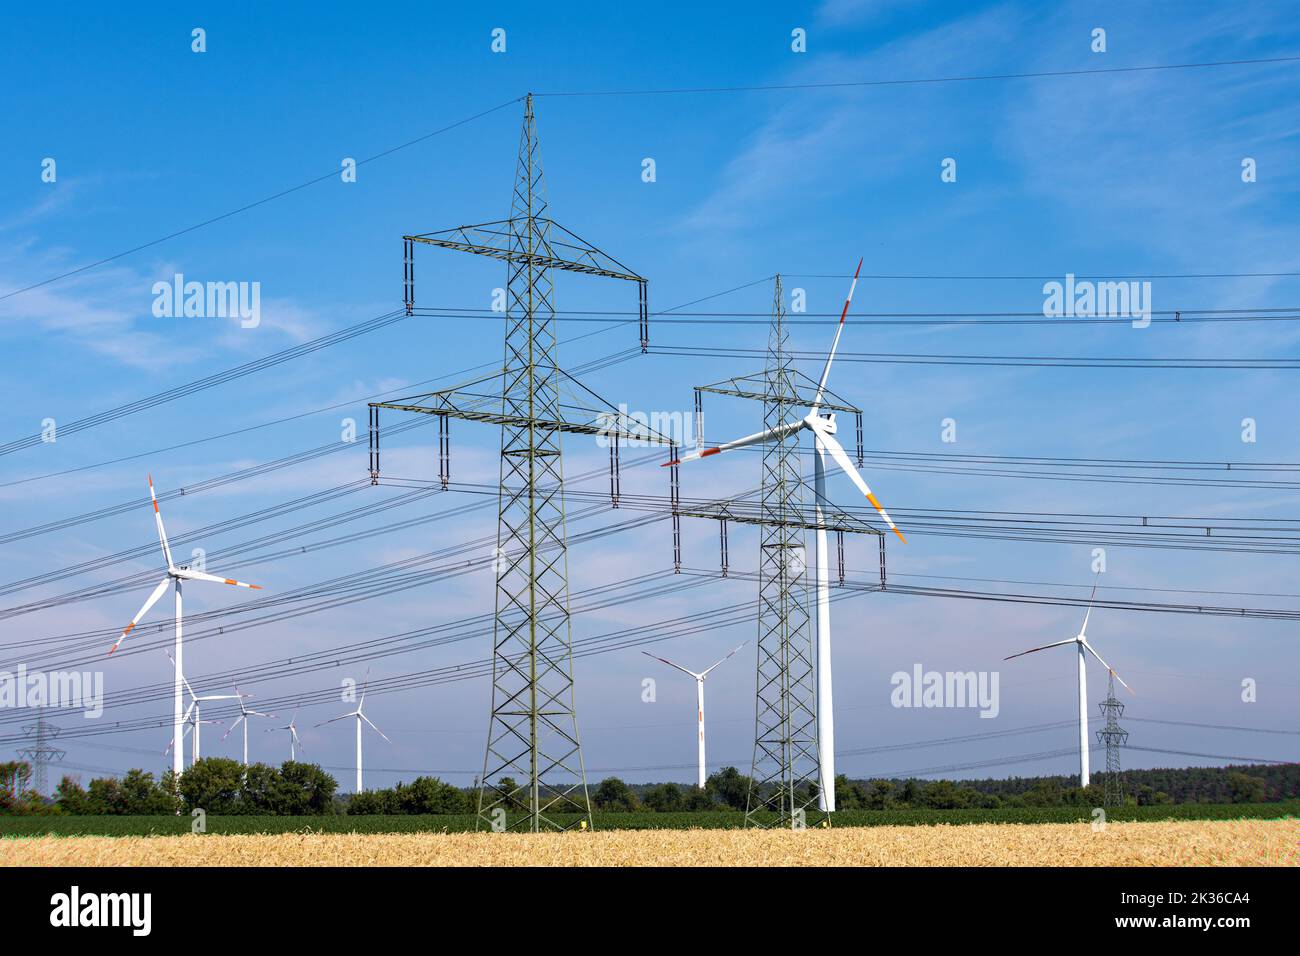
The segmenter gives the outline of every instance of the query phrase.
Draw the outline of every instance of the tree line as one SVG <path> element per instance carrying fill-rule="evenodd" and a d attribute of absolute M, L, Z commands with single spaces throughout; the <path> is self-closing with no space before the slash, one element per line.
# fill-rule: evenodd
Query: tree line
<path fill-rule="evenodd" d="M 153 815 L 181 813 L 200 808 L 213 815 L 322 815 L 473 814 L 478 806 L 477 789 L 456 786 L 426 775 L 385 789 L 339 796 L 335 778 L 315 764 L 290 761 L 276 767 L 258 763 L 246 767 L 233 759 L 203 758 L 178 777 L 169 771 L 159 777 L 136 768 L 119 777 L 94 778 L 84 788 L 73 777 L 63 777 L 52 802 L 30 788 L 31 767 L 23 761 L 0 763 L 0 814 Z M 1060 776 L 966 781 L 938 780 L 851 780 L 841 774 L 836 781 L 837 809 L 993 809 L 1004 807 L 1102 806 L 1102 776 L 1088 789 L 1073 786 L 1073 778 Z M 1300 764 L 1129 770 L 1125 775 L 1126 803 L 1131 805 L 1274 802 L 1300 798 Z M 749 802 L 750 778 L 731 766 L 708 776 L 705 787 L 672 783 L 630 784 L 614 776 L 603 779 L 590 790 L 593 809 L 603 812 L 670 812 L 745 811 Z M 521 809 L 526 803 L 526 789 L 507 776 L 494 787 Z M 811 786 L 800 799 L 812 800 L 817 794 Z"/>
<path fill-rule="evenodd" d="M 168 815 L 199 809 L 213 815 L 313 815 L 333 812 L 337 781 L 317 765 L 289 761 L 277 768 L 261 763 L 248 765 L 226 758 L 202 758 L 178 777 L 169 770 L 159 778 L 141 769 L 131 769 L 120 777 L 93 778 L 85 788 L 71 776 L 65 776 L 57 787 L 52 803 L 32 789 L 17 788 L 0 790 L 0 814 L 134 815 Z M 0 764 L 0 773 L 4 773 L 8 765 Z"/>

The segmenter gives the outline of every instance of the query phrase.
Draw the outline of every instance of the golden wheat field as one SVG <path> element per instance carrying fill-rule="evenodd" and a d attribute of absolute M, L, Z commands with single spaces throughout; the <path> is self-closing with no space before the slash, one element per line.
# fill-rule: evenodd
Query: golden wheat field
<path fill-rule="evenodd" d="M 740 830 L 655 830 L 549 834 L 316 834 L 20 838 L 0 841 L 0 865 L 153 866 L 454 866 L 621 866 L 634 865 L 703 866 L 725 865 L 782 866 L 1027 865 L 1031 866 L 1206 865 L 1297 865 L 1300 861 L 1300 823 L 1292 821 L 1113 822 L 1097 833 L 1085 824 L 991 824 L 841 828 L 800 832 Z"/>

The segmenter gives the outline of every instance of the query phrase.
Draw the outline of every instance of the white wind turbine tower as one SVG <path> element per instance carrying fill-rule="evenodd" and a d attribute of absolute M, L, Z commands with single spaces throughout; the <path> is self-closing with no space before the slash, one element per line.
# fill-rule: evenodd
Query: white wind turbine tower
<path fill-rule="evenodd" d="M 368 684 L 368 672 L 356 710 L 319 723 L 316 727 L 353 717 L 357 719 L 356 728 L 356 792 L 360 794 L 363 790 L 362 757 L 362 721 L 367 724 L 387 742 L 392 743 L 390 739 L 363 713 L 364 698 Z"/>
<path fill-rule="evenodd" d="M 834 721 L 833 712 L 828 546 L 824 512 L 827 502 L 825 484 L 828 453 L 839 469 L 849 477 L 881 516 L 891 530 L 906 544 L 905 539 L 834 436 L 837 431 L 834 414 L 821 415 L 820 409 L 832 363 L 843 329 L 862 263 L 860 258 L 812 404 L 805 418 L 713 447 L 699 450 L 682 457 L 680 463 L 730 450 L 779 439 L 802 429 L 812 431 L 816 454 L 814 460 L 815 471 L 817 654 L 817 711 L 819 766 L 819 805 L 822 810 L 835 811 Z"/>
<path fill-rule="evenodd" d="M 152 480 L 150 475 L 149 484 L 159 538 L 166 564 L 166 575 L 154 590 L 110 650 L 109 654 L 116 650 L 127 635 L 162 596 L 170 582 L 173 586 L 175 602 L 174 678 L 174 700 L 173 743 L 182 737 L 184 723 L 183 708 L 182 581 L 206 581 L 260 590 L 260 586 L 220 577 L 186 567 L 174 565 L 160 513 Z M 178 745 L 173 755 L 173 770 L 178 776 L 183 770 L 183 758 Z M 197 754 L 198 735 L 196 731 L 195 748 Z"/>
<path fill-rule="evenodd" d="M 244 700 L 252 695 L 241 693 L 236 685 L 232 682 L 239 705 L 241 713 L 222 737 L 222 742 L 242 723 L 244 727 L 243 734 L 243 766 L 248 767 L 248 729 L 250 722 L 249 718 L 254 717 L 269 718 L 274 719 L 276 715 L 251 710 L 245 707 Z"/>
<path fill-rule="evenodd" d="M 703 790 L 706 782 L 706 758 L 704 712 L 704 681 L 709 673 L 744 647 L 744 641 L 724 657 L 701 672 L 694 672 L 668 659 L 655 656 L 646 651 L 641 652 L 694 678 L 697 685 L 698 723 L 698 786 Z"/>
<path fill-rule="evenodd" d="M 296 761 L 296 748 L 302 748 L 302 744 L 297 732 L 295 723 L 297 710 L 295 710 L 288 724 L 280 728 L 272 728 L 267 730 L 268 733 L 288 730 L 290 735 L 290 762 Z"/>
<path fill-rule="evenodd" d="M 1090 653 L 1131 693 L 1132 689 L 1100 656 L 1086 639 L 1086 630 L 1097 587 L 1095 581 L 1080 632 L 1076 637 L 1027 650 L 1010 656 L 1006 660 L 1054 647 L 1074 644 L 1077 650 L 1077 674 L 1079 702 L 1079 747 L 1080 787 L 1088 787 L 1090 779 L 1089 757 L 1088 708 L 1086 686 L 1086 653 Z"/>
<path fill-rule="evenodd" d="M 240 700 L 242 710 L 242 695 L 236 694 L 219 694 L 197 695 L 182 674 L 181 680 L 186 690 L 191 695 L 191 703 L 185 712 L 183 720 L 188 721 L 191 726 L 193 734 L 192 755 L 191 766 L 200 759 L 200 727 L 204 724 L 220 725 L 221 721 L 205 720 L 201 719 L 201 702 L 234 699 Z M 177 747 L 178 756 L 181 748 Z M 170 660 L 171 655 L 167 653 Z"/>

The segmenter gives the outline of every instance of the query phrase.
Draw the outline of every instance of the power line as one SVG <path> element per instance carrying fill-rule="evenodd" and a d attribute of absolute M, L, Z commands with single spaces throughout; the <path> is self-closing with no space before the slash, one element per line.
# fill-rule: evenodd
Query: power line
<path fill-rule="evenodd" d="M 1040 309 L 1036 312 L 951 313 L 863 313 L 852 315 L 845 322 L 852 326 L 986 327 L 1017 326 L 1079 327 L 1102 325 L 1129 328 L 1139 316 L 1045 316 Z M 1152 310 L 1148 319 L 1154 324 L 1285 322 L 1300 320 L 1300 306 L 1283 309 L 1253 309 L 1214 311 Z M 650 313 L 658 326 L 760 326 L 767 323 L 756 313 L 702 313 L 677 313 L 670 317 L 663 313 Z M 508 318 L 504 313 L 483 309 L 462 308 L 458 309 L 416 308 L 412 314 L 424 317 L 500 321 Z M 553 321 L 578 324 L 606 322 L 609 316 L 631 314 L 626 312 L 595 311 L 591 312 L 557 312 Z M 811 318 L 789 319 L 790 325 L 824 327 L 831 323 L 810 312 Z M 669 346 L 659 346 L 652 350 L 665 354 L 691 354 L 678 351 L 668 352 Z M 738 354 L 762 353 L 761 349 L 734 349 Z M 1139 317 L 1145 321 L 1148 317 L 1145 312 Z"/>
<path fill-rule="evenodd" d="M 1077 356 L 1057 356 L 838 352 L 835 360 L 852 364 L 873 364 L 980 367 L 1045 368 L 1091 368 L 1153 370 L 1228 370 L 1261 371 L 1300 369 L 1300 358 L 1236 358 Z M 758 349 L 655 345 L 649 349 L 648 354 L 710 358 L 754 358 L 764 353 Z M 826 359 L 823 353 L 796 350 L 788 353 L 792 361 L 820 363 Z"/>
<path fill-rule="evenodd" d="M 1300 731 L 1290 730 L 1239 726 L 1233 725 L 1221 725 L 1205 723 L 1133 717 L 1128 716 L 1125 721 L 1132 721 L 1168 725 L 1228 731 L 1300 736 Z"/>
<path fill-rule="evenodd" d="M 733 86 L 554 91 L 533 93 L 538 97 L 595 97 L 706 94 L 903 86 L 995 81 L 999 80 L 1055 78 L 1128 74 L 1288 63 L 1300 60 L 1300 56 L 1281 56 L 1277 57 L 1194 62 L 1123 67 L 1107 67 L 1065 70 L 946 76 L 922 78 L 905 78 Z"/>
<path fill-rule="evenodd" d="M 1297 761 L 1272 758 L 1250 757 L 1192 752 L 1177 750 L 1161 749 L 1130 745 L 1126 745 L 1123 749 L 1127 750 L 1147 752 L 1178 756 L 1186 756 L 1229 761 L 1236 763 L 1252 763 L 1272 765 L 1295 765 Z"/>
<path fill-rule="evenodd" d="M 341 440 L 302 450 L 283 457 L 187 485 L 175 490 L 157 494 L 158 501 L 163 502 L 182 496 L 191 495 L 307 462 L 324 456 L 357 447 L 356 441 Z M 5 544 L 113 516 L 148 505 L 150 499 L 138 498 L 84 513 L 7 533 L 0 534 L 0 544 Z M 593 360 L 577 367 L 574 372 L 587 371 L 593 367 L 604 368 L 629 359 L 640 353 L 638 349 L 630 349 Z M 385 434 L 392 435 L 427 426 L 433 422 L 432 417 L 414 419 L 388 427 Z M 362 483 L 368 483 L 368 479 L 358 479 Z"/>
<path fill-rule="evenodd" d="M 890 577 L 918 578 L 1001 584 L 1072 588 L 1088 590 L 1092 585 L 1026 580 L 972 577 L 910 573 L 893 571 Z M 1285 598 L 1300 598 L 1300 593 L 1250 592 L 1202 589 L 1140 587 L 1114 585 L 1105 585 L 1107 591 L 1134 591 L 1151 593 L 1206 594 L 1214 595 Z"/>
<path fill-rule="evenodd" d="M 407 318 L 404 308 L 375 317 L 317 338 L 205 377 L 59 426 L 60 435 L 71 434 L 134 414 L 154 407 L 237 379 L 385 327 Z M 8 455 L 20 450 L 38 446 L 44 442 L 42 434 L 38 433 L 0 445 L 0 456 Z"/>
<path fill-rule="evenodd" d="M 332 410 L 352 404 L 350 401 L 329 405 L 255 425 L 229 431 L 215 435 L 176 444 L 149 452 L 139 453 L 110 460 L 63 470 L 56 472 L 0 483 L 0 487 L 6 487 L 83 471 L 101 467 L 164 452 L 197 445 L 241 434 L 262 428 L 290 422 L 310 415 Z M 147 397 L 117 408 L 99 414 L 107 417 L 103 420 L 107 421 L 128 414 L 133 414 L 133 411 L 123 411 L 139 404 L 141 408 L 152 407 L 157 404 L 201 390 L 216 384 L 224 384 L 224 381 L 208 383 L 212 376 L 185 384 L 154 396 Z M 461 370 L 457 372 L 448 373 L 426 380 L 409 384 L 357 399 L 356 402 L 361 402 L 435 382 L 449 378 L 495 367 L 496 363 L 492 362 L 487 362 Z M 749 288 L 753 286 L 769 280 L 771 276 L 765 276 L 734 287 L 710 294 L 668 309 L 656 314 L 664 315 L 673 313 L 680 309 Z M 560 340 L 559 344 L 568 344 L 611 331 L 637 320 L 636 318 L 627 320 L 607 321 L 605 328 Z M 257 364 L 265 362 L 269 364 L 255 368 L 234 377 L 238 377 L 284 361 L 298 357 L 297 355 L 286 355 L 291 349 L 255 360 Z M 638 349 L 631 349 L 624 352 L 614 353 L 603 360 L 598 360 L 601 364 L 589 363 L 585 370 L 589 371 L 609 366 L 608 360 L 617 357 L 630 357 L 640 353 Z M 351 329 L 358 329 L 379 319 L 367 321 L 332 334 L 337 335 L 347 332 Z M 93 424 L 99 424 L 98 415 L 85 420 L 92 423 L 82 427 L 89 427 Z M 65 433 L 80 423 L 75 422 L 60 429 Z M 0 455 L 7 454 L 8 445 L 0 445 Z M 633 313 L 609 313 L 610 316 L 623 315 L 629 315 Z M 229 373 L 217 373 L 224 376 Z M 256 363 L 245 363 L 250 366 Z M 404 313 L 396 318 L 404 317 Z M 239 366 L 240 370 L 247 366 Z M 15 441 L 8 444 L 14 445 Z M 228 381 L 234 379 L 224 379 Z M 332 342 L 327 344 L 336 344 Z"/>
<path fill-rule="evenodd" d="M 336 168 L 327 173 L 160 237 L 110 255 L 76 268 L 0 295 L 1 301 L 94 269 L 98 267 L 195 231 L 292 194 L 311 186 L 340 176 L 340 169 Z M 356 161 L 356 167 L 365 165 L 491 114 L 519 101 L 520 96 L 509 100 L 403 143 Z"/>
<path fill-rule="evenodd" d="M 1118 600 L 1099 596 L 1095 598 L 1001 592 L 923 587 L 888 583 L 883 586 L 878 580 L 866 581 L 847 578 L 838 588 L 871 593 L 925 597 L 937 597 L 1025 604 L 1132 611 L 1193 614 L 1248 619 L 1275 620 L 1300 620 L 1300 610 L 1272 608 L 1247 608 Z M 728 580 L 757 580 L 757 573 L 730 568 L 727 575 Z M 721 578 L 721 571 L 683 568 L 681 573 Z"/>
<path fill-rule="evenodd" d="M 1186 279 L 1255 278 L 1283 278 L 1300 276 L 1300 271 L 1287 271 L 1271 272 L 1256 271 L 1252 272 L 1211 272 L 1119 274 L 1071 272 L 1078 280 L 1126 281 Z M 863 274 L 859 277 L 864 280 L 937 281 L 1060 281 L 1067 272 L 1063 271 L 1052 275 L 1010 274 Z M 782 273 L 789 278 L 848 280 L 852 278 L 851 274 L 797 273 Z"/>

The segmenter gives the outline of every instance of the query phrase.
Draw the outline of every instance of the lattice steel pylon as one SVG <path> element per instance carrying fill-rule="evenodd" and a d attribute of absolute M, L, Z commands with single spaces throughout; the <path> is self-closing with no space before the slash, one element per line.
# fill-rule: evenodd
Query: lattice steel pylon
<path fill-rule="evenodd" d="M 666 437 L 643 429 L 629 431 L 626 413 L 602 401 L 558 365 L 553 269 L 636 282 L 639 290 L 642 350 L 648 342 L 647 280 L 547 217 L 547 202 L 531 94 L 525 104 L 510 219 L 404 237 L 406 311 L 414 314 L 414 244 L 421 243 L 503 260 L 508 265 L 503 371 L 442 391 L 371 404 L 371 477 L 379 483 L 379 408 L 440 415 L 441 486 L 448 487 L 446 424 L 449 417 L 501 425 L 498 531 L 493 565 L 496 575 L 491 716 L 477 806 L 480 823 L 496 829 L 566 829 L 591 824 L 591 812 L 578 731 L 573 679 L 561 432 L 605 436 L 671 444 Z M 499 398 L 485 386 L 500 379 Z"/>
<path fill-rule="evenodd" d="M 1123 715 L 1125 706 L 1115 695 L 1113 670 L 1109 673 L 1108 694 L 1107 699 L 1099 704 L 1099 709 L 1106 722 L 1104 728 L 1096 732 L 1099 743 L 1104 743 L 1106 750 L 1106 772 L 1104 782 L 1104 806 L 1121 806 L 1125 798 L 1121 764 L 1120 748 L 1126 744 L 1129 734 L 1119 726 L 1118 719 Z"/>
<path fill-rule="evenodd" d="M 32 738 L 32 744 L 16 752 L 20 757 L 24 757 L 31 761 L 33 768 L 33 785 L 36 791 L 43 795 L 48 795 L 48 763 L 63 760 L 67 751 L 51 746 L 50 742 L 59 732 L 60 728 L 54 727 L 46 722 L 43 709 L 38 709 L 36 723 L 21 727 L 24 734 Z"/>
<path fill-rule="evenodd" d="M 808 579 L 804 530 L 794 523 L 810 490 L 802 475 L 799 431 L 764 445 L 762 460 L 761 508 L 763 520 L 760 551 L 755 736 L 746 822 L 752 826 L 807 826 L 809 810 L 816 812 L 818 760 L 813 629 L 808 607 Z M 790 357 L 781 278 L 776 276 L 765 380 L 764 429 L 771 429 L 801 415 Z"/>
<path fill-rule="evenodd" d="M 884 535 L 881 530 L 826 501 L 815 507 L 815 491 L 802 471 L 798 432 L 764 444 L 759 502 L 736 498 L 680 506 L 681 515 L 761 526 L 755 739 L 746 818 L 747 826 L 804 826 L 829 819 L 829 814 L 817 807 L 820 754 L 818 749 L 814 627 L 810 616 L 805 533 L 822 527 L 837 534 L 840 584 L 844 582 L 843 534 L 876 536 L 879 545 L 881 590 L 886 586 Z M 781 277 L 776 276 L 766 369 L 695 388 L 697 438 L 702 438 L 704 393 L 763 402 L 765 431 L 803 416 L 819 389 L 819 383 L 793 367 L 789 349 Z M 821 395 L 820 409 L 856 417 L 858 465 L 862 462 L 862 411 L 827 389 Z"/>

